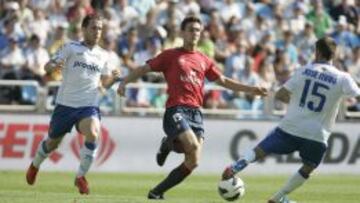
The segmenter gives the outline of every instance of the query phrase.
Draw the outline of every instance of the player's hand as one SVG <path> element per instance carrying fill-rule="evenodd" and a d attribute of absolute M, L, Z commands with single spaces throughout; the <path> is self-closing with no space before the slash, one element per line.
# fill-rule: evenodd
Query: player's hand
<path fill-rule="evenodd" d="M 118 95 L 123 96 L 125 96 L 125 92 L 126 86 L 124 83 L 120 83 L 117 90 Z"/>
<path fill-rule="evenodd" d="M 54 61 L 53 69 L 52 67 L 52 72 L 57 72 L 62 71 L 60 70 L 64 68 L 65 61 L 63 60 L 59 60 L 55 62 Z"/>
<path fill-rule="evenodd" d="M 252 90 L 252 94 L 262 96 L 266 96 L 268 95 L 268 91 L 267 88 L 261 87 L 253 87 Z"/>
<path fill-rule="evenodd" d="M 121 73 L 120 69 L 116 69 L 112 70 L 112 76 L 113 80 L 117 80 L 121 75 Z"/>
<path fill-rule="evenodd" d="M 65 61 L 60 59 L 54 60 L 53 59 L 51 60 L 47 63 L 46 62 L 45 69 L 46 73 L 50 75 L 51 74 L 54 72 L 60 72 L 62 68 L 63 69 L 65 62 Z"/>

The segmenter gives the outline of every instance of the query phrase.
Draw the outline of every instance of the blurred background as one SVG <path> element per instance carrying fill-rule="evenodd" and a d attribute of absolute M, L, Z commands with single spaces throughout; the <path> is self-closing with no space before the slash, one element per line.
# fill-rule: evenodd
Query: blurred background
<path fill-rule="evenodd" d="M 64 0 L 0 0 L 0 111 L 28 111 L 42 113 L 53 110 L 57 88 L 61 79 L 61 73 L 45 74 L 44 65 L 60 46 L 69 41 L 82 39 L 81 22 L 85 15 L 97 12 L 101 13 L 105 19 L 101 45 L 109 54 L 111 58 L 109 62 L 112 68 L 120 68 L 124 76 L 165 49 L 182 46 L 179 24 L 186 15 L 199 15 L 205 24 L 198 49 L 214 60 L 225 75 L 250 85 L 261 85 L 274 90 L 285 82 L 296 68 L 311 62 L 314 58 L 314 44 L 317 39 L 327 35 L 335 39 L 339 47 L 337 58 L 334 63 L 340 69 L 350 73 L 360 84 L 360 0 L 260 0 L 256 1 L 236 0 Z M 166 89 L 162 75 L 150 74 L 128 87 L 127 99 L 117 97 L 114 90 L 109 90 L 100 103 L 103 114 L 116 115 L 157 115 L 163 111 L 166 99 Z M 274 101 L 271 95 L 266 99 L 230 92 L 209 84 L 205 95 L 204 110 L 205 114 L 214 117 L 224 118 L 267 119 L 282 113 L 284 106 Z M 340 114 L 341 119 L 359 117 L 360 103 L 355 100 L 346 100 Z"/>

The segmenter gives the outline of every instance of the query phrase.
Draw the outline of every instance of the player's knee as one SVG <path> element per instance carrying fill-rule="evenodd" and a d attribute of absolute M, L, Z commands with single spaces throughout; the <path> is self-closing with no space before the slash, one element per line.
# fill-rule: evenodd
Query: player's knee
<path fill-rule="evenodd" d="M 49 152 L 53 151 L 58 148 L 58 147 L 60 144 L 61 140 L 52 139 L 48 139 L 46 142 L 46 147 Z"/>
<path fill-rule="evenodd" d="M 308 179 L 313 171 L 314 171 L 316 167 L 310 165 L 304 164 L 298 171 L 299 174 L 306 179 Z"/>
<path fill-rule="evenodd" d="M 86 139 L 86 141 L 91 142 L 96 142 L 96 141 L 98 137 L 98 132 L 96 130 L 92 130 L 87 134 L 85 135 Z"/>
<path fill-rule="evenodd" d="M 199 166 L 199 160 L 197 158 L 193 158 L 191 159 L 185 160 L 186 164 L 186 165 L 188 168 L 188 169 L 192 171 L 193 170 Z"/>
<path fill-rule="evenodd" d="M 192 143 L 190 144 L 189 144 L 185 146 L 184 145 L 184 149 L 185 153 L 186 153 L 190 154 L 195 153 L 199 150 L 200 150 L 200 145 L 197 143 Z"/>

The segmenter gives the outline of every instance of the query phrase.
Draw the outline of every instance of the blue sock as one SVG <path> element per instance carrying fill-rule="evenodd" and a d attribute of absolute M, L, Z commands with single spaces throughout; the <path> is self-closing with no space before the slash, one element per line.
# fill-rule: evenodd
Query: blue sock
<path fill-rule="evenodd" d="M 235 174 L 236 173 L 237 173 L 244 169 L 248 164 L 245 159 L 240 159 L 242 160 L 239 160 L 233 164 L 232 163 L 231 168 Z"/>
<path fill-rule="evenodd" d="M 96 148 L 96 143 L 94 142 L 85 142 L 85 144 L 84 144 L 87 149 L 91 150 L 95 150 Z"/>

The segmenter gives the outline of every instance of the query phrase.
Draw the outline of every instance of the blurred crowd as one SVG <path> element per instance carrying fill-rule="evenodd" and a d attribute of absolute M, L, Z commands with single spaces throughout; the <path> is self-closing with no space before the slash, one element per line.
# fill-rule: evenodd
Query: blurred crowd
<path fill-rule="evenodd" d="M 256 0 L 252 1 L 242 0 L 15 0 L 0 0 L 0 79 L 36 80 L 43 86 L 49 81 L 61 80 L 61 73 L 47 75 L 44 70 L 44 65 L 60 46 L 71 40 L 82 40 L 81 22 L 85 15 L 97 12 L 101 13 L 105 19 L 101 45 L 111 56 L 109 63 L 113 68 L 121 68 L 123 75 L 125 75 L 165 49 L 182 46 L 179 24 L 185 15 L 197 15 L 201 17 L 205 25 L 198 48 L 216 61 L 225 75 L 250 85 L 260 85 L 270 88 L 275 88 L 285 82 L 294 70 L 304 64 L 311 63 L 314 58 L 314 45 L 316 40 L 326 35 L 333 37 L 337 42 L 339 50 L 335 64 L 338 68 L 351 74 L 360 84 L 360 0 Z M 205 96 L 204 108 L 235 108 L 249 110 L 262 110 L 264 103 L 261 98 L 219 90 L 208 90 Z M 166 99 L 165 89 L 137 88 L 129 90 L 127 105 L 135 107 L 163 107 Z M 0 98 L 14 102 L 22 102 L 23 89 L 17 94 L 4 95 L 7 91 L 2 91 Z M 141 79 L 138 83 L 149 82 L 159 83 L 164 82 L 161 75 L 153 74 Z M 349 101 L 350 105 L 356 110 L 357 101 Z"/>

